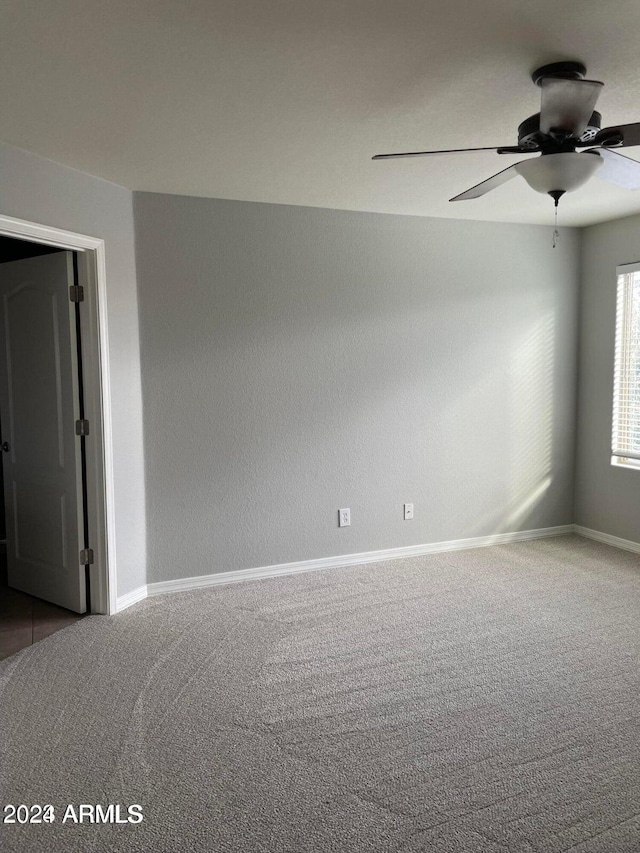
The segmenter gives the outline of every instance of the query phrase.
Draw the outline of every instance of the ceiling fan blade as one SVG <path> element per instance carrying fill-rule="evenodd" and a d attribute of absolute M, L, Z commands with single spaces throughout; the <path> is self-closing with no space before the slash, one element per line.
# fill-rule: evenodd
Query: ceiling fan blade
<path fill-rule="evenodd" d="M 630 124 L 613 126 L 605 128 L 599 131 L 591 142 L 608 147 L 607 140 L 616 140 L 612 143 L 617 147 L 624 147 L 640 145 L 640 122 Z"/>
<path fill-rule="evenodd" d="M 379 154 L 372 157 L 373 160 L 415 157 L 433 155 L 461 153 L 483 151 L 493 151 L 499 153 L 536 153 L 539 149 L 521 149 L 516 146 L 504 146 L 502 147 L 489 147 L 439 150 L 415 152 L 392 153 L 386 154 Z"/>
<path fill-rule="evenodd" d="M 448 200 L 452 202 L 477 198 L 496 188 L 517 176 L 516 166 L 519 164 L 514 164 L 510 166 L 453 198 Z"/>
<path fill-rule="evenodd" d="M 558 130 L 565 131 L 577 139 L 584 133 L 594 109 L 603 85 L 600 81 L 545 77 L 540 80 L 541 93 L 540 131 L 545 134 Z"/>
<path fill-rule="evenodd" d="M 630 190 L 640 189 L 640 162 L 634 160 L 606 147 L 585 150 L 584 154 L 596 152 L 604 161 L 595 174 L 596 177 Z"/>

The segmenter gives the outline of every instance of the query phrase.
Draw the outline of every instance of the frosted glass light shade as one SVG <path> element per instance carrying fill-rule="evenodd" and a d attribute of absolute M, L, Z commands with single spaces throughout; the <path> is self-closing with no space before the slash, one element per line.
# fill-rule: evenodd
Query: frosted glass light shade
<path fill-rule="evenodd" d="M 568 153 L 561 153 L 544 155 L 515 164 L 515 169 L 527 182 L 532 189 L 545 194 L 556 190 L 567 192 L 574 190 L 585 184 L 602 164 L 602 159 L 598 154 L 584 153 Z"/>

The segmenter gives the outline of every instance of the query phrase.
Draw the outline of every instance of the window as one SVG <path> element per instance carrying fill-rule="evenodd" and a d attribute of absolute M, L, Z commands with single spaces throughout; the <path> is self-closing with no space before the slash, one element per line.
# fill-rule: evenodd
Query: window
<path fill-rule="evenodd" d="M 614 390 L 612 449 L 612 464 L 623 465 L 640 469 L 640 263 L 618 267 Z"/>

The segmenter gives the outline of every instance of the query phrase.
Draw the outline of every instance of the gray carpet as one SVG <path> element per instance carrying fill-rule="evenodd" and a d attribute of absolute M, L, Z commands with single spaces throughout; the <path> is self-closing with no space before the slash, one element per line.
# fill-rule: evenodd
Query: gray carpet
<path fill-rule="evenodd" d="M 61 817 L 66 803 L 141 803 L 145 823 L 107 826 L 60 824 L 1 827 L 5 851 L 155 851 L 322 853 L 353 851 L 525 853 L 638 853 L 640 847 L 640 562 L 639 557 L 572 536 L 252 582 L 151 599 L 113 618 L 89 617 L 1 663 L 2 803 L 53 803 Z"/>

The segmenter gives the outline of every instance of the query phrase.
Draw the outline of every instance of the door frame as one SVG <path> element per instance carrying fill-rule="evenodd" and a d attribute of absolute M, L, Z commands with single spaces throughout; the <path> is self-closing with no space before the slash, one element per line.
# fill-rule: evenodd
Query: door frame
<path fill-rule="evenodd" d="M 85 406 L 86 418 L 90 423 L 90 434 L 87 443 L 87 509 L 90 532 L 90 545 L 94 553 L 94 561 L 90 567 L 90 613 L 113 614 L 117 613 L 117 591 L 114 465 L 107 309 L 107 289 L 104 240 L 10 217 L 0 214 L 0 235 L 70 250 L 78 254 L 79 283 L 84 287 L 84 308 L 81 312 L 81 325 Z"/>

